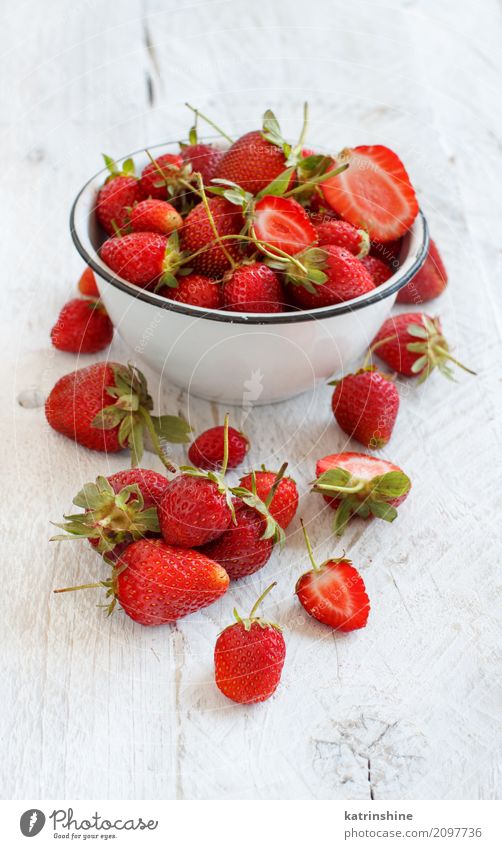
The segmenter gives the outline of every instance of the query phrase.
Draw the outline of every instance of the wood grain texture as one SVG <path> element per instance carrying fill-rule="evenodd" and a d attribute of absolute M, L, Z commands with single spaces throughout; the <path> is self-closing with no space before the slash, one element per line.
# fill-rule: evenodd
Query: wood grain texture
<path fill-rule="evenodd" d="M 494 0 L 483 4 L 483 29 L 475 2 L 392 0 L 386 4 L 314 0 L 307 15 L 301 2 L 124 0 L 116 9 L 102 0 L 30 2 L 14 4 L 2 29 L 1 107 L 3 205 L 0 211 L 3 238 L 1 304 L 3 354 L 1 363 L 4 505 L 1 515 L 3 548 L 2 683 L 3 797 L 22 798 L 358 798 L 499 798 L 501 793 L 500 571 L 499 562 L 501 383 L 500 250 L 497 237 L 501 216 L 499 169 L 502 127 L 499 113 L 501 9 Z M 54 597 L 51 588 L 100 575 L 96 559 L 84 546 L 48 543 L 49 519 L 58 520 L 82 482 L 124 466 L 125 457 L 102 457 L 75 446 L 48 429 L 42 400 L 58 377 L 75 367 L 75 358 L 50 349 L 48 333 L 59 308 L 73 290 L 82 265 L 70 241 L 67 221 L 71 200 L 84 180 L 99 167 L 100 150 L 119 155 L 148 144 L 184 137 L 190 120 L 182 102 L 194 102 L 235 133 L 254 126 L 266 104 L 276 109 L 286 132 L 296 134 L 303 100 L 312 104 L 311 138 L 336 149 L 351 143 L 385 142 L 403 154 L 450 272 L 451 286 L 434 306 L 461 358 L 479 371 L 476 379 L 460 376 L 457 386 L 435 378 L 421 388 L 401 383 L 402 407 L 388 454 L 413 477 L 413 492 L 394 525 L 353 523 L 343 545 L 364 576 L 373 605 L 369 625 L 363 632 L 339 637 L 303 615 L 291 591 L 306 561 L 297 521 L 292 525 L 285 551 L 276 553 L 264 571 L 238 584 L 227 598 L 171 628 L 141 629 L 120 613 L 110 622 L 97 608 L 94 593 Z M 348 442 L 329 416 L 330 388 L 278 406 L 252 409 L 244 424 L 253 444 L 250 462 L 276 465 L 286 458 L 301 488 L 301 511 L 321 559 L 333 550 L 328 511 L 321 498 L 307 494 L 316 457 L 342 449 Z M 226 703 L 212 682 L 212 655 L 216 634 L 229 621 L 234 603 L 245 611 L 264 585 L 279 581 L 267 611 L 285 624 L 288 651 L 282 686 L 273 699 L 255 709 Z M 163 384 L 149 373 L 156 402 L 187 415 L 197 432 L 223 418 L 224 411 Z M 126 346 L 116 337 L 110 353 L 115 361 L 128 358 Z"/>

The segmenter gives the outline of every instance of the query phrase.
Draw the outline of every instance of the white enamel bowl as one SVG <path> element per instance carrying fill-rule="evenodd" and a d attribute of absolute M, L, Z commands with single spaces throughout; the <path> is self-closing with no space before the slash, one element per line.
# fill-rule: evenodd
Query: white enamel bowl
<path fill-rule="evenodd" d="M 217 310 L 209 311 L 193 306 L 170 301 L 152 292 L 143 290 L 111 272 L 97 254 L 103 235 L 95 220 L 94 209 L 96 195 L 107 174 L 103 170 L 85 184 L 77 196 L 71 212 L 71 230 L 74 243 L 85 262 L 94 270 L 102 299 L 117 330 L 136 355 L 166 379 L 197 396 L 226 404 L 244 405 L 269 403 L 284 400 L 306 391 L 357 363 L 390 311 L 398 292 L 417 272 L 425 260 L 429 239 L 426 221 L 421 212 L 403 241 L 399 268 L 387 282 L 368 294 L 343 303 L 310 311 L 287 312 L 276 314 L 250 314 Z M 149 160 L 144 150 L 133 154 L 136 166 L 142 169 Z M 163 144 L 151 149 L 163 152 L 176 148 L 175 144 Z"/>

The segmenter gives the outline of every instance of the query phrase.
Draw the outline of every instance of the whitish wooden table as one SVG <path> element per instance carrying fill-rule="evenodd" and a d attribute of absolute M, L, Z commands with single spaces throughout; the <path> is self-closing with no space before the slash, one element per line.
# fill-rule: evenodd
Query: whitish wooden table
<path fill-rule="evenodd" d="M 500 452 L 500 292 L 501 8 L 495 1 L 477 2 L 312 2 L 188 2 L 181 0 L 124 0 L 118 5 L 92 0 L 12 3 L 2 27 L 1 115 L 2 417 L 2 698 L 3 796 L 89 798 L 494 798 L 501 793 L 500 576 L 501 457 Z M 255 127 L 265 105 L 276 109 L 287 132 L 296 133 L 304 99 L 312 105 L 311 138 L 333 146 L 378 142 L 397 148 L 405 159 L 451 274 L 451 286 L 435 306 L 460 357 L 478 371 L 477 379 L 461 375 L 456 386 L 438 376 L 422 387 L 402 386 L 402 410 L 387 453 L 413 477 L 413 492 L 396 523 L 352 524 L 343 545 L 363 574 L 373 603 L 369 626 L 360 633 L 339 637 L 303 615 L 291 592 L 306 559 L 297 521 L 292 527 L 286 550 L 213 607 L 174 626 L 143 630 L 119 613 L 110 622 L 97 607 L 94 593 L 53 597 L 53 586 L 89 580 L 98 566 L 86 546 L 49 544 L 49 519 L 58 520 L 82 482 L 123 467 L 126 457 L 106 458 L 79 448 L 50 430 L 43 417 L 43 398 L 58 377 L 93 360 L 53 352 L 47 335 L 61 305 L 73 292 L 81 264 L 68 235 L 68 215 L 72 198 L 84 180 L 100 166 L 100 151 L 118 155 L 147 144 L 183 137 L 190 120 L 182 102 L 195 102 L 233 132 Z M 329 413 L 330 388 L 277 407 L 254 409 L 245 424 L 254 445 L 251 461 L 275 464 L 287 458 L 302 490 L 301 508 L 320 558 L 333 550 L 329 517 L 320 498 L 307 493 L 315 458 L 347 445 Z M 245 611 L 260 589 L 275 578 L 279 583 L 267 611 L 286 625 L 287 661 L 280 691 L 265 705 L 248 709 L 226 702 L 212 683 L 212 653 L 216 634 L 229 620 L 234 602 Z M 150 378 L 156 397 L 187 414 L 197 431 L 222 418 L 224 412 Z M 129 354 L 118 337 L 111 348 L 114 360 Z"/>

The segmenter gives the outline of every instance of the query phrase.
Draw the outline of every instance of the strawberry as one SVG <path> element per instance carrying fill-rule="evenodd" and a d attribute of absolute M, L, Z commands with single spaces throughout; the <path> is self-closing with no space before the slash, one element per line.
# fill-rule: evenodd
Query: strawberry
<path fill-rule="evenodd" d="M 286 168 L 286 157 L 284 151 L 284 144 L 281 139 L 274 137 L 274 141 L 269 140 L 274 136 L 266 131 L 266 117 L 264 123 L 264 131 L 255 131 L 249 132 L 235 141 L 225 153 L 216 170 L 215 178 L 220 180 L 224 179 L 240 186 L 245 191 L 255 195 L 266 187 L 278 177 Z"/>
<path fill-rule="evenodd" d="M 87 266 L 84 270 L 78 282 L 78 289 L 81 294 L 85 296 L 99 298 L 100 294 L 96 283 L 96 279 L 93 270 Z"/>
<path fill-rule="evenodd" d="M 394 383 L 374 367 L 360 369 L 356 374 L 349 374 L 334 382 L 335 388 L 332 399 L 332 409 L 336 420 L 343 431 L 369 448 L 378 449 L 383 447 L 390 439 L 399 408 L 399 393 Z"/>
<path fill-rule="evenodd" d="M 111 579 L 100 583 L 55 590 L 59 592 L 95 587 L 105 587 L 109 598 L 108 613 L 112 612 L 117 602 L 131 619 L 143 625 L 150 626 L 174 622 L 183 617 L 206 607 L 214 602 L 226 592 L 230 580 L 224 569 L 199 552 L 173 547 L 158 539 L 141 539 L 129 545 L 123 553 L 113 571 Z"/>
<path fill-rule="evenodd" d="M 225 461 L 224 451 L 225 431 L 225 426 L 216 426 L 201 433 L 192 444 L 188 451 L 188 458 L 192 466 L 201 469 L 221 469 Z M 249 449 L 249 441 L 247 437 L 232 427 L 228 427 L 228 450 L 227 469 L 234 468 L 241 464 Z"/>
<path fill-rule="evenodd" d="M 386 320 L 373 341 L 371 348 L 390 368 L 407 377 L 418 377 L 421 382 L 426 379 L 436 366 L 447 378 L 452 378 L 453 373 L 449 361 L 471 374 L 476 374 L 463 365 L 450 354 L 448 344 L 443 335 L 439 318 L 432 318 L 423 313 L 415 313 L 403 313 Z"/>
<path fill-rule="evenodd" d="M 139 232 L 146 231 L 166 235 L 181 227 L 183 223 L 181 216 L 178 212 L 171 204 L 166 201 L 155 199 L 147 199 L 141 201 L 131 209 L 129 217 L 129 222 L 132 232 Z"/>
<path fill-rule="evenodd" d="M 100 362 L 66 375 L 58 380 L 49 395 L 45 407 L 47 422 L 58 432 L 93 450 L 113 453 L 129 447 L 133 465 L 139 464 L 143 451 L 143 437 L 145 427 L 155 449 L 164 464 L 171 470 L 175 470 L 162 451 L 159 439 L 174 442 L 187 442 L 189 427 L 185 421 L 175 416 L 154 416 L 150 414 L 153 404 L 144 375 L 133 366 L 107 362 Z"/>
<path fill-rule="evenodd" d="M 61 310 L 56 323 L 52 329 L 50 335 L 53 346 L 60 350 L 75 353 L 96 353 L 109 345 L 113 337 L 113 326 L 105 309 L 100 302 L 79 298 L 75 298 L 68 302 Z"/>
<path fill-rule="evenodd" d="M 201 251 L 198 255 L 194 256 L 190 264 L 196 271 L 211 277 L 221 277 L 226 270 L 231 266 L 231 260 L 238 260 L 241 255 L 240 243 L 224 240 L 224 249 L 215 243 L 216 237 L 209 217 L 203 203 L 199 203 L 186 217 L 181 233 L 183 250 L 190 254 Z M 239 234 L 244 225 L 244 221 L 240 210 L 224 198 L 215 196 L 208 201 L 209 210 L 219 237 Z"/>
<path fill-rule="evenodd" d="M 110 562 L 115 561 L 132 541 L 154 534 L 160 534 L 160 529 L 157 512 L 157 506 L 169 482 L 164 476 L 147 469 L 136 468 L 122 471 L 105 478 L 101 476 L 97 478 L 95 483 L 86 483 L 73 500 L 74 505 L 84 508 L 84 512 L 65 516 L 65 523 L 56 525 L 67 533 L 51 538 L 55 540 L 80 539 L 88 539 L 92 546 Z"/>
<path fill-rule="evenodd" d="M 399 290 L 396 300 L 400 303 L 419 305 L 426 301 L 436 298 L 443 292 L 447 285 L 448 279 L 447 272 L 438 250 L 436 243 L 431 238 L 427 257 L 422 267 L 412 279 L 412 280 Z"/>
<path fill-rule="evenodd" d="M 278 472 L 271 471 L 264 469 L 247 474 L 240 479 L 240 487 L 252 491 L 254 486 L 259 499 L 268 504 L 268 508 L 271 515 L 283 529 L 287 528 L 295 516 L 298 507 L 299 499 L 296 483 L 291 477 L 281 477 L 269 504 L 269 495 L 277 480 Z"/>
<path fill-rule="evenodd" d="M 102 259 L 114 273 L 141 287 L 150 288 L 157 284 L 172 284 L 174 279 L 173 274 L 177 267 L 180 256 L 177 246 L 176 234 L 172 234 L 170 238 L 156 233 L 144 232 L 139 232 L 109 239 L 101 245 L 100 254 Z"/>
<path fill-rule="evenodd" d="M 321 222 L 315 226 L 317 234 L 317 240 L 320 245 L 334 245 L 344 248 L 356 256 L 360 259 L 367 255 L 369 248 L 369 238 L 367 232 L 354 226 L 346 221 L 332 219 L 328 219 Z"/>
<path fill-rule="evenodd" d="M 304 208 L 295 199 L 276 196 L 266 196 L 258 200 L 254 206 L 252 223 L 256 237 L 259 241 L 267 243 L 267 247 L 276 248 L 289 254 L 295 254 L 312 245 L 317 241 L 317 233 Z"/>
<path fill-rule="evenodd" d="M 201 174 L 204 184 L 208 185 L 215 176 L 218 168 L 224 155 L 224 151 L 218 149 L 213 146 L 204 143 L 196 142 L 197 143 L 182 146 L 181 155 L 184 161 L 190 165 L 193 172 L 197 172 Z"/>
<path fill-rule="evenodd" d="M 322 183 L 321 188 L 327 203 L 343 218 L 358 227 L 364 227 L 372 239 L 386 242 L 402 236 L 410 227 L 418 213 L 419 208 L 415 193 L 403 164 L 397 155 L 387 147 L 380 145 L 373 145 L 345 149 L 336 159 L 336 165 L 349 164 L 347 170 L 335 177 Z"/>
<path fill-rule="evenodd" d="M 264 263 L 257 262 L 249 265 L 243 264 L 225 273 L 223 288 L 224 310 L 255 313 L 259 312 L 274 313 L 284 311 L 285 299 L 281 283 L 276 273 Z"/>
<path fill-rule="evenodd" d="M 393 275 L 395 270 L 390 266 L 377 257 L 370 255 L 368 255 L 361 260 L 363 264 L 371 276 L 375 286 L 379 286 L 388 280 Z"/>
<path fill-rule="evenodd" d="M 309 615 L 321 622 L 339 631 L 349 632 L 366 626 L 370 609 L 370 605 L 363 579 L 359 573 L 345 557 L 328 559 L 320 565 L 316 563 L 311 545 L 305 528 L 303 528 L 312 569 L 301 576 L 296 583 L 295 591 L 300 602 Z"/>
<path fill-rule="evenodd" d="M 190 176 L 190 167 L 186 165 L 181 154 L 165 153 L 144 167 L 141 177 L 140 182 L 143 197 L 165 200 L 178 197 L 184 190 L 183 180 Z"/>
<path fill-rule="evenodd" d="M 285 644 L 280 627 L 255 615 L 259 604 L 275 584 L 271 584 L 254 605 L 248 618 L 243 619 L 234 611 L 236 622 L 221 633 L 216 642 L 214 656 L 216 685 L 223 694 L 234 702 L 245 704 L 263 702 L 273 694 L 279 685 L 286 654 Z"/>
<path fill-rule="evenodd" d="M 185 276 L 180 276 L 177 281 L 177 287 L 164 287 L 160 289 L 158 293 L 171 300 L 189 304 L 209 309 L 221 309 L 223 305 L 222 286 L 218 281 L 200 274 L 192 273 Z"/>
<path fill-rule="evenodd" d="M 402 243 L 402 239 L 396 239 L 386 242 L 381 242 L 374 240 L 371 241 L 370 248 L 370 255 L 376 257 L 390 266 L 396 271 L 399 266 L 399 261 Z"/>
<path fill-rule="evenodd" d="M 391 522 L 397 517 L 397 507 L 405 500 L 411 486 L 410 480 L 399 467 L 385 460 L 368 455 L 350 452 L 326 456 L 317 462 L 316 475 L 313 491 L 321 493 L 332 508 L 336 510 L 334 522 L 334 532 L 338 535 L 342 535 L 350 519 L 355 515 L 365 518 L 372 516 Z"/>
<path fill-rule="evenodd" d="M 370 274 L 359 259 L 345 249 L 334 245 L 328 245 L 319 249 L 311 250 L 310 255 L 315 253 L 315 257 L 320 257 L 319 268 L 325 273 L 326 279 L 321 283 L 316 283 L 297 275 L 295 269 L 290 265 L 287 274 L 288 282 L 294 284 L 290 286 L 293 302 L 302 309 L 314 309 L 353 299 L 369 292 L 375 288 Z M 303 258 L 301 253 L 297 259 Z"/>
<path fill-rule="evenodd" d="M 121 172 L 113 160 L 105 154 L 104 159 L 110 173 L 105 183 L 98 192 L 95 209 L 97 220 L 108 235 L 112 235 L 126 225 L 128 216 L 128 209 L 143 197 L 140 183 L 134 175 L 134 163 L 130 158 L 123 163 Z"/>
<path fill-rule="evenodd" d="M 222 535 L 202 549 L 209 558 L 219 563 L 227 572 L 231 580 L 238 579 L 253 574 L 267 563 L 271 555 L 274 543 L 272 538 L 264 536 L 266 532 L 266 521 L 255 509 L 243 505 L 236 508 L 236 523 L 228 528 Z"/>

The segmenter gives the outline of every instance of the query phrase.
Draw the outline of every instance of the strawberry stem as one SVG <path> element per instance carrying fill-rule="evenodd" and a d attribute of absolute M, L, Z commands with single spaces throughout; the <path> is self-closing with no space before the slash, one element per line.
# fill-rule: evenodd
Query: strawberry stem
<path fill-rule="evenodd" d="M 61 588 L 53 590 L 54 593 L 60 593 L 80 590 L 94 588 L 99 588 L 105 586 L 105 584 L 101 582 L 97 583 L 93 583 L 81 585 L 76 586 L 72 587 Z"/>
<path fill-rule="evenodd" d="M 451 355 L 447 350 L 440 346 L 435 346 L 435 351 L 441 354 L 444 358 L 449 360 L 469 374 L 470 374 L 476 377 L 477 373 L 467 367 L 458 360 Z"/>
<path fill-rule="evenodd" d="M 200 194 L 209 222 L 217 243 L 230 265 L 232 269 L 236 268 L 237 264 L 225 247 L 218 231 L 211 211 L 209 205 L 205 191 L 202 178 L 200 173 L 196 172 L 195 176 L 197 181 Z"/>
<path fill-rule="evenodd" d="M 273 582 L 260 596 L 255 603 L 252 608 L 249 617 L 251 621 L 255 616 L 255 614 L 259 606 L 268 594 L 277 584 L 277 582 Z"/>
<path fill-rule="evenodd" d="M 196 119 L 200 118 L 208 124 L 220 134 L 224 138 L 231 144 L 233 144 L 233 139 L 226 133 L 213 121 L 202 113 L 201 114 L 200 110 L 192 106 L 186 102 L 185 105 L 188 108 L 195 114 Z"/>
<path fill-rule="evenodd" d="M 307 102 L 304 102 L 303 107 L 303 122 L 301 131 L 297 147 L 301 150 L 305 141 L 306 136 L 308 127 L 309 106 Z"/>
<path fill-rule="evenodd" d="M 338 175 L 344 171 L 349 167 L 349 163 L 345 163 L 334 170 L 331 170 L 308 181 L 302 183 L 286 192 L 283 196 L 285 198 L 291 197 L 296 194 L 300 194 L 328 180 L 329 179 Z"/>
<path fill-rule="evenodd" d="M 163 450 L 156 432 L 151 418 L 148 412 L 145 408 L 140 406 L 138 412 L 141 416 L 146 426 L 152 442 L 155 451 L 161 461 L 168 471 L 175 473 L 177 471 L 176 466 L 172 463 Z"/>
<path fill-rule="evenodd" d="M 318 572 L 319 568 L 315 560 L 313 551 L 311 543 L 304 524 L 303 519 L 300 519 L 302 529 L 307 549 L 310 561 L 314 570 Z"/>
<path fill-rule="evenodd" d="M 286 461 L 281 467 L 277 473 L 273 483 L 265 500 L 264 503 L 268 509 L 274 497 L 281 480 L 283 477 L 288 464 Z M 256 481 L 255 474 L 253 471 L 254 481 Z"/>
<path fill-rule="evenodd" d="M 224 451 L 223 462 L 221 470 L 222 477 L 224 477 L 227 469 L 229 457 L 229 440 L 228 436 L 229 420 L 229 415 L 230 414 L 226 413 L 224 423 Z"/>

